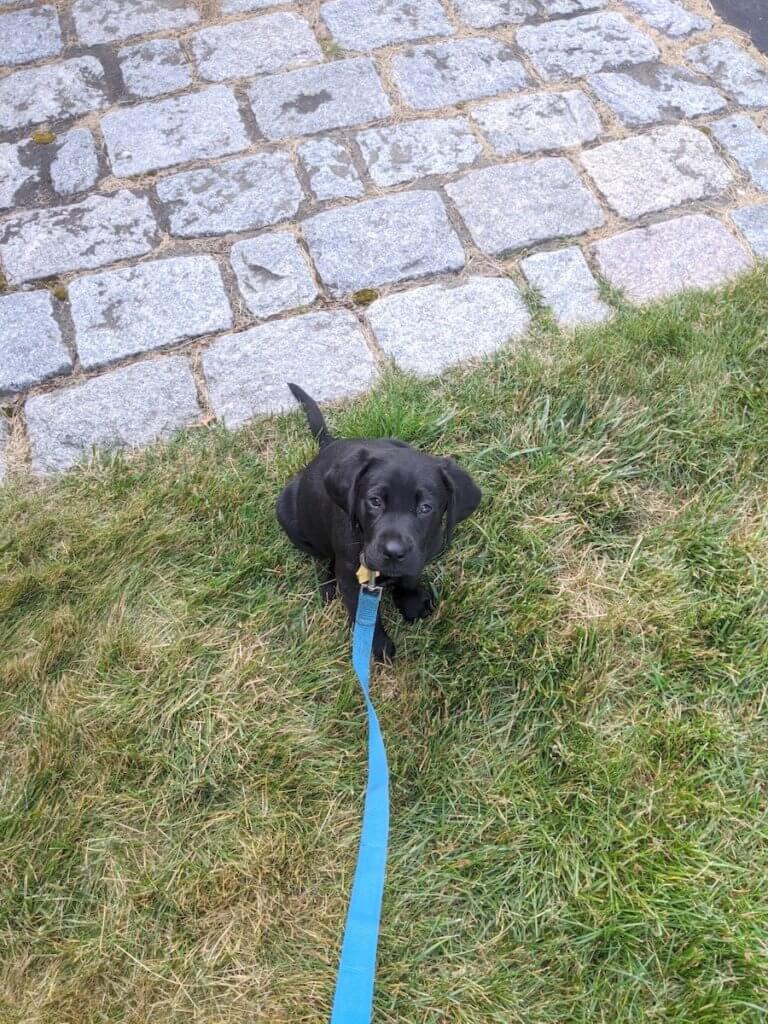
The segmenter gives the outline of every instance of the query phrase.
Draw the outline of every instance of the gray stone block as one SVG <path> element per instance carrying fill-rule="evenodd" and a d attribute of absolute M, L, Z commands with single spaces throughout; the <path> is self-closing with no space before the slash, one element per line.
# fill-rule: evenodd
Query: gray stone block
<path fill-rule="evenodd" d="M 482 251 L 494 255 L 501 255 L 547 240 L 578 235 L 601 225 L 604 218 L 598 203 L 581 182 L 572 164 L 564 158 L 544 158 L 536 161 L 496 166 L 470 172 L 458 181 L 445 186 L 447 192 L 456 205 L 475 242 Z"/>
<path fill-rule="evenodd" d="M 742 115 L 735 115 L 711 123 L 710 130 L 715 137 L 747 175 L 755 186 L 764 191 L 768 191 L 768 135 L 760 131 L 749 117 Z"/>
<path fill-rule="evenodd" d="M 690 12 L 677 0 L 624 0 L 626 5 L 643 19 L 647 24 L 673 38 L 684 37 L 694 32 L 707 30 L 712 27 L 712 22 L 708 19 Z"/>
<path fill-rule="evenodd" d="M 525 26 L 518 31 L 517 38 L 519 45 L 526 51 L 535 67 L 546 79 L 556 81 L 570 77 L 579 78 L 604 70 L 617 68 L 625 64 L 635 64 L 658 59 L 659 51 L 650 38 L 633 26 L 620 14 L 607 12 L 534 26 Z"/>
<path fill-rule="evenodd" d="M 540 12 L 544 17 L 553 17 L 589 11 L 604 7 L 607 0 L 538 0 Z"/>
<path fill-rule="evenodd" d="M 435 192 L 417 191 L 401 193 L 323 212 L 305 221 L 303 227 L 312 258 L 322 281 L 334 295 L 343 295 L 361 289 L 458 269 L 464 265 L 464 251 L 451 225 L 440 197 Z"/>
<path fill-rule="evenodd" d="M 473 109 L 471 115 L 495 150 L 503 155 L 526 154 L 541 151 L 567 149 L 596 139 L 602 132 L 600 120 L 592 104 L 580 90 L 570 90 L 558 93 L 547 92 L 490 101 Z"/>
<path fill-rule="evenodd" d="M 288 153 L 274 152 L 254 155 L 167 177 L 157 184 L 157 193 L 168 214 L 171 232 L 175 235 L 185 237 L 239 232 L 269 225 L 291 217 L 297 212 L 303 193 Z"/>
<path fill-rule="evenodd" d="M 731 182 L 733 177 L 729 169 L 716 153 L 706 135 L 689 126 L 659 128 L 641 136 L 609 143 L 583 153 L 582 160 L 587 170 L 613 209 L 622 217 L 633 218 L 671 208 L 680 204 L 721 194 Z"/>
<path fill-rule="evenodd" d="M 605 321 L 613 315 L 610 307 L 600 299 L 598 286 L 578 246 L 555 251 L 536 254 L 522 261 L 521 268 L 529 284 L 538 290 L 544 303 L 550 308 L 558 324 L 565 328 Z"/>
<path fill-rule="evenodd" d="M 267 8 L 275 6 L 278 0 L 221 0 L 221 10 L 222 14 L 228 14 L 249 13 L 263 10 Z"/>
<path fill-rule="evenodd" d="M 367 57 L 335 61 L 321 66 L 293 71 L 259 79 L 248 92 L 254 115 L 261 131 L 270 139 L 280 139 L 364 123 L 388 116 L 392 109 L 372 62 Z"/>
<path fill-rule="evenodd" d="M 147 200 L 123 189 L 108 196 L 95 195 L 75 204 L 23 213 L 6 220 L 0 227 L 0 255 L 9 281 L 15 284 L 76 270 L 93 269 L 124 259 L 144 255 L 154 247 L 158 236 L 156 224 Z"/>
<path fill-rule="evenodd" d="M 66 196 L 92 188 L 98 177 L 98 155 L 90 132 L 86 129 L 74 129 L 59 136 L 51 143 L 39 144 L 30 139 L 16 144 L 0 145 L 0 210 L 26 205 L 47 197 L 46 190 L 49 183 L 57 194 Z"/>
<path fill-rule="evenodd" d="M 387 127 L 370 129 L 357 134 L 356 139 L 374 183 L 383 186 L 392 185 L 434 174 L 450 174 L 474 163 L 482 151 L 482 147 L 462 118 L 450 118 L 407 122 Z"/>
<path fill-rule="evenodd" d="M 731 213 L 732 218 L 745 237 L 756 257 L 760 259 L 768 259 L 768 202 L 739 208 Z"/>
<path fill-rule="evenodd" d="M 114 111 L 102 119 L 101 127 L 114 173 L 119 176 L 135 175 L 194 160 L 231 154 L 247 148 L 250 142 L 241 119 L 233 93 L 227 87 L 215 86 L 198 92 Z"/>
<path fill-rule="evenodd" d="M 768 106 L 768 71 L 733 41 L 726 39 L 716 39 L 704 44 L 693 47 L 686 51 L 686 59 L 698 70 L 708 75 L 731 97 L 743 106 L 759 108 Z"/>
<path fill-rule="evenodd" d="M 53 314 L 53 300 L 47 291 L 17 292 L 0 298 L 0 396 L 19 393 L 54 376 L 71 371 L 72 362 Z"/>
<path fill-rule="evenodd" d="M 28 142 L 21 144 L 0 144 L 0 210 L 9 209 L 22 204 L 27 196 L 34 194 L 36 185 L 40 182 L 40 167 L 34 160 L 33 144 Z"/>
<path fill-rule="evenodd" d="M 50 393 L 34 396 L 27 400 L 25 407 L 33 471 L 46 474 L 66 470 L 89 455 L 93 449 L 136 448 L 169 436 L 196 421 L 200 414 L 193 377 L 186 359 L 177 355 L 161 359 L 147 360 Z"/>
<path fill-rule="evenodd" d="M 439 0 L 419 0 L 418 4 L 410 0 L 330 0 L 321 6 L 321 16 L 335 41 L 346 50 L 366 51 L 390 44 L 436 36 L 444 36 L 452 34 L 454 30 L 447 18 Z"/>
<path fill-rule="evenodd" d="M 297 309 L 313 302 L 318 293 L 304 254 L 294 236 L 286 232 L 282 232 L 236 242 L 231 251 L 231 263 L 236 275 L 239 289 L 250 312 L 256 317 L 265 318 L 287 310 Z"/>
<path fill-rule="evenodd" d="M 21 69 L 0 80 L 0 131 L 7 131 L 52 121 L 75 117 L 103 108 L 109 102 L 103 67 L 95 57 L 80 57 L 45 66 Z"/>
<path fill-rule="evenodd" d="M 601 274 L 613 285 L 623 291 L 631 301 L 641 303 L 687 290 L 710 288 L 731 279 L 749 268 L 752 261 L 738 242 L 719 221 L 704 215 L 696 214 L 626 232 L 595 244 L 593 250 Z"/>
<path fill-rule="evenodd" d="M 454 5 L 459 16 L 464 23 L 473 28 L 490 28 L 503 25 L 512 25 L 521 24 L 538 13 L 536 5 L 530 0 L 454 0 Z"/>
<path fill-rule="evenodd" d="M 511 280 L 486 277 L 472 277 L 456 283 L 439 283 L 390 295 L 375 301 L 366 311 L 366 316 L 382 349 L 401 369 L 423 375 L 438 374 L 452 364 L 489 355 L 526 332 L 530 322 L 530 315 L 517 287 Z"/>
<path fill-rule="evenodd" d="M 21 64 L 58 54 L 62 48 L 62 41 L 58 18 L 55 8 L 51 6 L 42 6 L 0 14 L 0 66 Z"/>
<path fill-rule="evenodd" d="M 203 355 L 203 369 L 212 406 L 216 414 L 229 427 L 239 426 L 255 415 L 296 409 L 295 403 L 287 387 L 288 380 L 300 384 L 321 403 L 357 395 L 371 387 L 376 377 L 375 365 L 356 318 L 347 310 L 312 313 L 266 324 L 241 333 L 228 336 L 213 343 Z"/>
<path fill-rule="evenodd" d="M 182 89 L 191 83 L 192 77 L 185 57 L 178 42 L 170 39 L 154 39 L 120 49 L 118 53 L 123 80 L 130 94 L 137 97 L 148 98 Z"/>
<path fill-rule="evenodd" d="M 673 122 L 715 112 L 728 105 L 722 95 L 699 77 L 680 67 L 659 65 L 634 67 L 624 72 L 604 72 L 589 77 L 589 84 L 599 98 L 610 107 L 624 124 L 631 126 L 647 125 L 657 122 Z"/>
<path fill-rule="evenodd" d="M 184 28 L 197 22 L 199 18 L 192 2 L 184 0 L 75 0 L 71 7 L 78 37 L 82 43 L 89 45 L 118 41 L 132 36 L 147 34 L 164 30 Z"/>
<path fill-rule="evenodd" d="M 407 104 L 416 110 L 427 110 L 524 88 L 530 84 L 530 80 L 512 48 L 504 42 L 480 38 L 469 38 L 438 44 L 409 48 L 392 58 L 392 77 Z"/>
<path fill-rule="evenodd" d="M 71 283 L 69 290 L 70 308 L 75 327 L 76 344 L 81 364 L 86 369 L 104 366 L 122 358 L 232 327 L 233 319 L 218 266 L 212 256 L 202 255 L 147 262 L 131 267 L 80 278 Z"/>
<path fill-rule="evenodd" d="M 349 152 L 339 141 L 329 138 L 310 139 L 298 146 L 298 155 L 307 175 L 313 195 L 320 200 L 347 197 L 358 197 L 363 195 L 364 188 Z"/>
<path fill-rule="evenodd" d="M 59 138 L 55 144 L 55 155 L 51 161 L 50 170 L 51 182 L 55 191 L 62 196 L 70 196 L 91 189 L 99 177 L 99 164 L 98 155 L 91 132 L 86 129 L 74 129 Z"/>
<path fill-rule="evenodd" d="M 273 73 L 298 65 L 322 60 L 323 53 L 307 21 L 291 12 L 279 12 L 257 18 L 204 28 L 192 36 L 191 41 L 195 62 L 202 78 L 214 81 Z"/>

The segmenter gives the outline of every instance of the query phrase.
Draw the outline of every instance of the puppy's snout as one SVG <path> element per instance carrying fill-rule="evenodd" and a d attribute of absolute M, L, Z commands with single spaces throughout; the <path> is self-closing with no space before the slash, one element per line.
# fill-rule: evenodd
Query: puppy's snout
<path fill-rule="evenodd" d="M 384 541 L 382 545 L 382 552 L 386 558 L 393 562 L 399 562 L 407 555 L 411 548 L 409 544 L 401 538 L 391 538 Z"/>

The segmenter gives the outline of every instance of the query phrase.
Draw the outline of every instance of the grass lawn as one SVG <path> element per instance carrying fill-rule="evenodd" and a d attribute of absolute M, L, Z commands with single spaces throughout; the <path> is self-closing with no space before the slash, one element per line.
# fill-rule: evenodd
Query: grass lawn
<path fill-rule="evenodd" d="M 442 598 L 434 618 L 410 629 L 384 609 L 400 652 L 397 666 L 376 672 L 374 688 L 392 769 L 392 847 L 380 953 L 376 1024 L 727 1024 L 768 1018 L 768 270 L 763 269 L 721 293 L 676 299 L 568 340 L 539 319 L 533 354 L 508 354 L 435 384 L 392 375 L 374 398 L 336 411 L 330 419 L 340 434 L 395 435 L 461 461 L 485 488 L 481 512 L 459 528 L 454 550 L 430 572 Z M 313 565 L 290 548 L 272 514 L 278 488 L 313 452 L 299 414 L 260 423 L 232 437 L 218 427 L 194 431 L 164 449 L 102 462 L 35 491 L 15 485 L 0 492 L 0 1021 L 4 1024 L 235 1024 L 318 1024 L 327 1018 L 360 821 L 365 731 L 341 604 L 320 607 Z"/>

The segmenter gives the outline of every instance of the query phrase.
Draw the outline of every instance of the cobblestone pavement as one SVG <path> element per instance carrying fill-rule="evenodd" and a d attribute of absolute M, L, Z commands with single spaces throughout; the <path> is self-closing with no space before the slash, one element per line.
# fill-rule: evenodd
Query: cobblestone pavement
<path fill-rule="evenodd" d="M 640 302 L 685 288 L 715 285 L 768 256 L 768 63 L 698 0 L 503 0 L 342 0 L 273 4 L 268 0 L 0 0 L 0 472 L 27 466 L 42 473 L 65 469 L 96 447 L 139 446 L 212 416 L 233 427 L 256 415 L 293 406 L 284 382 L 293 378 L 324 402 L 367 390 L 387 360 L 426 375 L 523 337 L 530 320 L 522 288 L 534 287 L 564 326 L 610 318 L 595 273 Z"/>

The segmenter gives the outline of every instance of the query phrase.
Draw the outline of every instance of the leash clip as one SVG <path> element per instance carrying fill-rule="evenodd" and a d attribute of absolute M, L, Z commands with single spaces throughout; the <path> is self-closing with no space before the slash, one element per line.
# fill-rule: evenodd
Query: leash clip
<path fill-rule="evenodd" d="M 377 571 L 369 569 L 361 558 L 360 565 L 356 573 L 356 577 L 362 589 L 373 594 L 381 594 L 383 588 L 379 585 L 376 585 L 376 579 L 379 574 Z"/>

